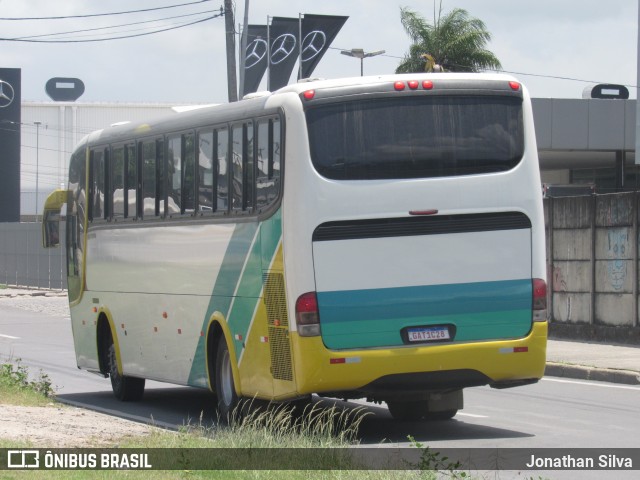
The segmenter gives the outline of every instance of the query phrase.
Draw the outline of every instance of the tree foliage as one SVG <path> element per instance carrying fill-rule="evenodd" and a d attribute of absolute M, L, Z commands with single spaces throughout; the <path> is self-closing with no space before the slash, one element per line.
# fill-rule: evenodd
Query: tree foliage
<path fill-rule="evenodd" d="M 409 51 L 396 69 L 396 73 L 412 73 L 428 71 L 475 72 L 490 69 L 502 69 L 501 64 L 495 55 L 485 48 L 491 37 L 484 23 L 478 19 L 470 16 L 466 10 L 457 8 L 443 15 L 442 10 L 442 1 L 436 16 L 435 3 L 433 23 L 431 23 L 418 13 L 405 7 L 400 8 L 401 22 L 412 42 Z"/>

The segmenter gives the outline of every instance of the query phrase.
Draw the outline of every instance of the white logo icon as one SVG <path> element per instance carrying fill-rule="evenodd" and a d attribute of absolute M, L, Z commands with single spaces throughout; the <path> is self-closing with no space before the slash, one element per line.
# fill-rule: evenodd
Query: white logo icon
<path fill-rule="evenodd" d="M 267 52 L 267 43 L 263 38 L 258 38 L 254 40 L 247 46 L 245 56 L 245 69 L 249 69 L 259 63 L 265 56 Z"/>
<path fill-rule="evenodd" d="M 20 469 L 31 468 L 39 468 L 39 450 L 8 450 L 7 467 Z"/>
<path fill-rule="evenodd" d="M 287 33 L 281 35 L 274 40 L 272 44 L 271 57 L 271 63 L 275 65 L 280 63 L 290 56 L 295 49 L 297 42 L 296 38 L 294 35 Z"/>
<path fill-rule="evenodd" d="M 0 80 L 0 108 L 8 107 L 13 102 L 15 94 L 14 90 L 11 84 L 3 80 Z"/>
<path fill-rule="evenodd" d="M 310 60 L 317 56 L 321 52 L 324 47 L 326 43 L 326 36 L 324 32 L 316 30 L 307 34 L 304 39 L 302 45 L 302 61 L 305 62 Z"/>

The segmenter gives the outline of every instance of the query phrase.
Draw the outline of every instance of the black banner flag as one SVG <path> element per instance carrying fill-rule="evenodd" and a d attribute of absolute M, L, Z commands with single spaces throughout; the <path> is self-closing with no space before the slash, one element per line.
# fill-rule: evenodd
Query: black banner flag
<path fill-rule="evenodd" d="M 299 45 L 298 41 L 299 33 L 299 19 L 295 18 L 277 17 L 273 17 L 270 29 L 270 36 L 271 46 L 270 55 L 269 90 L 274 91 L 287 85 L 292 72 L 299 55 Z"/>
<path fill-rule="evenodd" d="M 21 141 L 21 70 L 14 68 L 0 68 L 0 146 L 0 165 L 2 172 L 0 183 L 0 222 L 20 222 L 20 173 L 21 151 L 20 147 Z"/>
<path fill-rule="evenodd" d="M 347 16 L 336 16 L 305 14 L 302 23 L 302 50 L 301 59 L 302 63 L 301 78 L 308 78 L 314 70 L 348 18 Z"/>
<path fill-rule="evenodd" d="M 245 51 L 244 76 L 244 82 L 242 96 L 258 91 L 261 80 L 267 68 L 268 50 L 267 25 L 248 25 L 247 30 L 248 41 Z"/>

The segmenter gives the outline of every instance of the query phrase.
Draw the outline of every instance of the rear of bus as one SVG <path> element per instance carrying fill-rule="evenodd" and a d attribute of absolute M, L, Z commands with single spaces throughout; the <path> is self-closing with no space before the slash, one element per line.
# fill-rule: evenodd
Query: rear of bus
<path fill-rule="evenodd" d="M 511 77 L 498 75 L 418 74 L 302 84 L 295 87 L 304 112 L 287 116 L 287 158 L 283 204 L 284 250 L 290 311 L 295 311 L 296 326 L 291 335 L 298 392 L 387 402 L 395 418 L 425 418 L 420 414 L 403 415 L 421 403 L 449 418 L 462 406 L 462 388 L 487 384 L 499 388 L 533 383 L 543 376 L 547 336 L 544 227 L 539 171 L 530 100 L 524 87 Z"/>

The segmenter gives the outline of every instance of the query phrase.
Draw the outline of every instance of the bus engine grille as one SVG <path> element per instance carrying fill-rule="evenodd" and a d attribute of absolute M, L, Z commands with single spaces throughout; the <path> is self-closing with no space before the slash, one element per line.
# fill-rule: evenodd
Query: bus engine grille
<path fill-rule="evenodd" d="M 291 353 L 289 340 L 288 317 L 284 284 L 284 277 L 282 273 L 266 273 L 263 275 L 264 293 L 264 301 L 267 313 L 269 342 L 271 359 L 271 372 L 274 379 L 284 380 L 289 381 L 293 381 Z"/>

